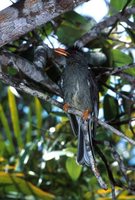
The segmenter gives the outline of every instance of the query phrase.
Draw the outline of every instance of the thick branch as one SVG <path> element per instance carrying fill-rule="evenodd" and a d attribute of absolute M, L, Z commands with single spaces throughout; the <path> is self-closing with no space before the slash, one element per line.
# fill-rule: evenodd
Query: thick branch
<path fill-rule="evenodd" d="M 105 20 L 99 23 L 92 28 L 92 30 L 91 30 L 80 38 L 79 40 L 75 42 L 75 45 L 81 48 L 82 47 L 84 46 L 89 42 L 99 37 L 101 37 L 102 34 L 104 34 L 103 31 L 105 28 L 113 26 L 117 21 L 126 21 L 129 16 L 133 14 L 135 14 L 135 6 L 133 6 L 133 7 L 125 9 L 124 13 L 120 12 L 116 14 L 113 16 L 109 17 Z"/>
<path fill-rule="evenodd" d="M 36 89 L 26 85 L 27 84 L 23 82 L 19 82 L 21 81 L 16 79 L 12 77 L 11 77 L 8 75 L 4 73 L 0 72 L 0 79 L 2 82 L 8 84 L 6 85 L 10 85 L 14 87 L 18 90 L 30 95 L 33 96 L 37 97 L 42 100 L 50 103 L 53 105 L 60 107 L 58 108 L 63 108 L 63 104 L 53 99 L 48 95 L 43 93 L 44 92 L 39 91 Z"/>
<path fill-rule="evenodd" d="M 73 9 L 74 8 L 80 4 L 87 1 L 88 0 L 69 0 L 65 1 L 61 0 L 51 0 L 47 1 L 39 0 L 23 0 L 25 1 L 20 1 L 5 9 L 0 12 L 0 46 L 2 46 L 16 39 L 39 26 L 44 24 L 63 13 Z"/>
<path fill-rule="evenodd" d="M 54 93 L 54 94 L 61 95 L 61 92 L 58 86 L 48 77 L 46 73 L 43 73 L 42 69 L 35 64 L 37 63 L 32 63 L 24 58 L 20 57 L 19 56 L 12 53 L 3 51 L 0 55 L 0 65 L 1 71 L 3 67 L 7 66 L 11 66 L 13 68 L 17 69 L 17 71 L 21 71 L 26 76 L 31 79 L 38 83 L 39 83 L 49 90 L 50 91 Z"/>

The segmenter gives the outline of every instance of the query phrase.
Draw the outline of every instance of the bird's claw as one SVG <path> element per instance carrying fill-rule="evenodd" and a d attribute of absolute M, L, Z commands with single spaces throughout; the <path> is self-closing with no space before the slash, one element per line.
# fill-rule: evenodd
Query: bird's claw
<path fill-rule="evenodd" d="M 84 111 L 82 117 L 84 121 L 88 120 L 91 112 L 88 108 L 87 110 Z"/>
<path fill-rule="evenodd" d="M 71 106 L 67 103 L 65 103 L 63 107 L 63 110 L 66 112 L 68 112 L 68 110 L 70 107 Z"/>

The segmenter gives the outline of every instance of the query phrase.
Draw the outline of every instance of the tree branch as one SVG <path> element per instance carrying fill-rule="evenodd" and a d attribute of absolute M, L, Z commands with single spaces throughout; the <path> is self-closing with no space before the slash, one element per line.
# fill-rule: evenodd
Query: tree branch
<path fill-rule="evenodd" d="M 132 84 L 135 84 L 135 77 L 134 75 L 130 75 L 123 71 L 133 68 L 135 68 L 135 63 L 133 63 L 131 64 L 115 68 L 110 68 L 106 69 L 109 70 L 104 72 L 96 76 L 97 81 L 98 80 L 103 79 L 101 78 L 105 75 L 109 76 L 112 75 L 118 75 L 125 79 Z M 102 67 L 101 68 L 102 70 Z"/>
<path fill-rule="evenodd" d="M 82 3 L 88 1 L 86 0 L 69 0 L 65 1 L 61 0 L 48 0 L 50 1 L 37 0 L 31 1 L 33 0 L 23 0 L 25 1 L 20 1 L 5 9 L 0 12 L 0 47 L 16 39 L 39 26 L 44 24 L 63 13 L 68 11 L 71 10 Z"/>
<path fill-rule="evenodd" d="M 79 40 L 75 42 L 75 45 L 81 48 L 82 47 L 84 46 L 89 42 L 102 36 L 103 35 L 105 35 L 105 33 L 103 33 L 103 31 L 105 28 L 113 26 L 117 21 L 126 21 L 127 17 L 128 17 L 132 14 L 135 14 L 135 6 L 133 6 L 133 7 L 125 9 L 124 12 L 125 13 L 120 12 L 116 14 L 113 16 L 109 17 L 105 20 L 97 24 L 88 32 L 82 36 Z M 108 34 L 107 32 L 106 34 Z"/>
<path fill-rule="evenodd" d="M 100 149 L 96 143 L 95 141 L 94 145 L 95 143 L 95 148 L 97 152 L 101 158 L 104 163 L 106 167 L 107 171 L 111 186 L 112 190 L 112 193 L 113 199 L 117 199 L 115 197 L 115 184 L 116 182 L 113 176 L 113 174 L 109 164 L 108 161 L 105 156 Z"/>
<path fill-rule="evenodd" d="M 129 5 L 132 0 L 127 0 L 127 1 L 124 6 L 121 12 L 121 15 L 124 15 L 125 10 L 128 5 Z M 113 26 L 109 31 L 108 35 L 110 35 L 113 30 L 117 25 L 117 24 L 119 21 L 119 19 L 117 19 L 113 25 Z"/>
<path fill-rule="evenodd" d="M 49 95 L 45 94 L 42 92 L 36 89 L 29 86 L 26 86 L 28 85 L 24 82 L 20 82 L 20 80 L 14 78 L 2 72 L 0 72 L 0 80 L 2 80 L 2 82 L 8 84 L 6 85 L 10 85 L 14 87 L 18 90 L 27 93 L 25 94 L 29 94 L 29 95 L 37 97 L 42 100 L 50 103 L 53 105 L 57 106 L 62 109 L 63 108 L 63 104 L 53 99 Z"/>
<path fill-rule="evenodd" d="M 56 84 L 49 78 L 45 72 L 44 73 L 42 67 L 39 67 L 39 65 L 43 64 L 46 64 L 46 59 L 44 56 L 44 61 L 40 55 L 39 59 L 40 58 L 38 62 L 37 63 L 35 58 L 34 63 L 31 62 L 26 59 L 12 53 L 6 51 L 2 51 L 0 55 L 0 67 L 2 72 L 3 67 L 7 66 L 10 67 L 14 68 L 19 72 L 21 72 L 27 77 L 42 85 L 50 91 L 53 92 L 53 93 L 61 96 L 61 92 L 60 89 L 57 84 Z M 45 55 L 45 49 L 42 48 L 42 54 Z M 43 51 L 44 49 L 44 53 Z M 46 52 L 47 54 L 47 51 Z"/>
<path fill-rule="evenodd" d="M 114 133 L 120 137 L 124 138 L 126 140 L 130 143 L 134 145 L 135 145 L 135 141 L 131 139 L 125 135 L 121 132 L 110 125 L 98 119 L 97 122 L 99 124 L 108 130 L 110 130 Z"/>
<path fill-rule="evenodd" d="M 113 75 L 118 74 L 124 71 L 125 70 L 133 68 L 135 68 L 135 63 L 134 63 L 120 67 L 114 68 L 116 69 L 112 68 L 114 69 L 110 72 L 110 71 L 104 73 L 107 75 Z"/>

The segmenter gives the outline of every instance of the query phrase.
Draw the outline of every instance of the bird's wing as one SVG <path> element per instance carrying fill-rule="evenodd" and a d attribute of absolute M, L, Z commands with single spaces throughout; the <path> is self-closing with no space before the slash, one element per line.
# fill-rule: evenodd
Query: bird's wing
<path fill-rule="evenodd" d="M 70 123 L 74 136 L 78 136 L 78 126 L 77 117 L 75 115 L 71 114 L 68 113 L 68 115 L 67 113 Z"/>
<path fill-rule="evenodd" d="M 92 71 L 91 70 L 90 68 L 89 71 L 88 80 L 89 84 L 89 88 L 91 96 L 91 99 L 93 107 L 93 112 L 96 118 L 98 115 L 98 103 L 99 99 L 98 94 L 98 89 L 97 84 L 99 83 L 97 83 L 94 75 Z"/>

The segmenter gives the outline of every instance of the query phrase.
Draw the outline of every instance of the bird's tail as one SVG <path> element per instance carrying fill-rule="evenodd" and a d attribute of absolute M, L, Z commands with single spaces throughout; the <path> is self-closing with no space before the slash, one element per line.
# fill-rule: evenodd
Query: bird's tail
<path fill-rule="evenodd" d="M 80 124 L 78 120 L 79 127 L 78 132 L 78 147 L 77 162 L 82 165 L 85 165 L 90 166 L 91 169 L 98 181 L 98 182 L 102 188 L 106 190 L 107 189 L 107 185 L 106 184 L 100 175 L 99 171 L 98 171 L 94 154 L 93 142 L 95 133 L 95 123 L 92 118 L 87 121 L 82 121 Z"/>
<path fill-rule="evenodd" d="M 95 125 L 92 123 L 94 123 L 92 118 L 91 118 L 87 121 L 82 121 L 80 118 L 78 121 L 78 146 L 77 161 L 79 164 L 84 165 L 91 166 L 91 159 L 93 159 L 95 160 L 93 144 L 93 140 L 95 133 Z"/>

